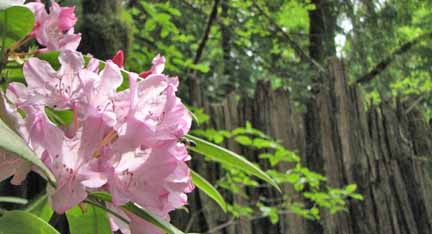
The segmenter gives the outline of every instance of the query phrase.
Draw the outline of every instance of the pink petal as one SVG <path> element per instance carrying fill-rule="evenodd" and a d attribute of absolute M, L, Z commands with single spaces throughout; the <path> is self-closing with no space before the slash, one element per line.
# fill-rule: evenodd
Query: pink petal
<path fill-rule="evenodd" d="M 37 58 L 31 58 L 24 64 L 23 71 L 24 75 L 27 84 L 29 88 L 38 89 L 40 93 L 49 94 L 52 90 L 58 81 L 57 73 L 56 72 L 47 61 L 44 61 Z"/>
<path fill-rule="evenodd" d="M 25 180 L 26 176 L 31 170 L 31 163 L 30 163 L 19 158 L 5 151 L 1 150 L 0 151 L 0 181 L 2 181 L 12 176 L 11 184 L 15 185 L 19 185 Z"/>
<path fill-rule="evenodd" d="M 162 74 L 163 71 L 165 67 L 165 59 L 162 55 L 161 57 L 159 54 L 153 59 L 152 63 L 152 67 L 148 70 L 140 73 L 139 76 L 142 78 L 146 78 L 150 75 L 155 74 Z"/>
<path fill-rule="evenodd" d="M 153 59 L 152 64 L 152 69 L 154 74 L 162 74 L 163 71 L 165 67 L 165 58 L 159 54 Z"/>
<path fill-rule="evenodd" d="M 54 192 L 52 188 L 48 191 L 50 195 L 50 200 L 53 208 L 58 214 L 62 214 L 76 205 L 85 200 L 87 196 L 87 192 L 85 191 L 85 187 L 76 179 L 69 177 L 67 177 L 62 179 L 66 180 L 61 187 L 60 185 Z M 62 181 L 57 181 L 60 183 Z"/>
<path fill-rule="evenodd" d="M 67 31 L 74 26 L 77 21 L 77 19 L 74 12 L 75 11 L 75 7 L 62 7 L 59 15 L 58 22 L 59 23 L 58 26 L 59 27 L 61 31 Z"/>
<path fill-rule="evenodd" d="M 57 46 L 47 47 L 51 50 L 67 50 L 65 49 L 72 50 L 76 50 L 78 47 L 80 43 L 81 39 L 81 34 L 73 34 L 69 33 L 62 36 L 62 37 L 59 41 L 59 45 Z"/>

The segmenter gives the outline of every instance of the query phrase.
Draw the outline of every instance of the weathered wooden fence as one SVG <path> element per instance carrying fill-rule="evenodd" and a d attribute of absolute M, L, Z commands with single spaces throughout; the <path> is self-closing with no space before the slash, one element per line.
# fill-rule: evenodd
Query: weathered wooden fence
<path fill-rule="evenodd" d="M 282 89 L 272 90 L 270 82 L 258 82 L 254 99 L 236 100 L 235 95 L 229 95 L 221 104 L 206 104 L 205 108 L 212 118 L 210 126 L 219 129 L 231 129 L 244 125 L 246 121 L 250 121 L 252 125 L 279 140 L 288 148 L 299 152 L 306 166 L 327 176 L 330 184 L 337 187 L 356 182 L 360 191 L 364 196 L 364 201 L 350 202 L 348 211 L 334 215 L 323 213 L 320 222 L 311 222 L 290 214 L 283 216 L 277 225 L 271 225 L 267 219 L 245 220 L 233 220 L 219 212 L 217 207 L 203 195 L 196 192 L 190 199 L 191 207 L 194 212 L 187 214 L 179 212 L 174 218 L 174 222 L 190 231 L 199 232 L 247 234 L 318 234 L 322 233 L 329 234 L 427 234 L 432 232 L 432 128 L 424 119 L 421 113 L 401 102 L 383 103 L 378 106 L 366 106 L 359 87 L 350 87 L 347 83 L 342 63 L 335 59 L 330 62 L 329 71 L 330 76 L 324 82 L 317 95 L 307 105 L 307 113 L 298 113 L 294 111 L 293 104 L 288 91 Z M 193 167 L 214 182 L 222 173 L 218 165 L 205 163 L 196 158 Z M 226 142 L 229 148 L 257 161 L 257 157 L 233 142 Z M 292 188 L 285 187 L 283 192 L 295 195 Z M 248 202 L 236 197 L 232 198 L 239 202 Z M 287 169 L 289 165 L 281 165 L 281 170 Z M 266 167 L 265 163 L 261 161 L 262 167 Z M 278 196 L 276 193 L 267 196 Z"/>

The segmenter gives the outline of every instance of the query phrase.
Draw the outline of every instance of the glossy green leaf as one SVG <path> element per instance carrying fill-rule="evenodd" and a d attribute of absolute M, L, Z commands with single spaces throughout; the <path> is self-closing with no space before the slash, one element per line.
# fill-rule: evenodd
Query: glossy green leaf
<path fill-rule="evenodd" d="M 56 110 L 52 108 L 46 107 L 45 108 L 45 112 L 50 120 L 52 122 L 59 126 L 68 126 L 72 123 L 73 119 L 73 111 L 71 110 Z"/>
<path fill-rule="evenodd" d="M 191 171 L 192 179 L 193 183 L 202 191 L 215 201 L 224 211 L 225 213 L 227 210 L 227 206 L 223 197 L 211 184 L 197 173 L 195 171 Z"/>
<path fill-rule="evenodd" d="M 22 39 L 31 32 L 35 21 L 33 13 L 27 7 L 21 6 L 14 6 L 0 11 L 0 35 L 2 35 L 4 42 L 4 47 L 8 48 L 18 41 Z"/>
<path fill-rule="evenodd" d="M 17 210 L 6 212 L 0 219 L 0 233 L 5 234 L 61 234 L 46 222 L 37 216 L 29 212 Z"/>
<path fill-rule="evenodd" d="M 98 207 L 89 204 L 85 206 L 85 211 L 81 210 L 81 208 L 77 206 L 73 208 L 66 212 L 66 216 L 68 221 L 70 234 L 111 234 L 111 230 L 110 223 L 106 211 Z"/>
<path fill-rule="evenodd" d="M 28 203 L 27 199 L 17 197 L 1 196 L 0 197 L 0 202 L 3 203 L 11 203 L 20 204 L 24 205 Z"/>
<path fill-rule="evenodd" d="M 165 231 L 169 234 L 184 234 L 183 232 L 179 230 L 167 221 L 163 220 L 155 215 L 151 214 L 150 212 L 143 208 L 138 206 L 133 203 L 130 202 L 125 205 L 122 206 L 122 208 L 134 214 L 139 217 L 140 217 Z M 112 198 L 110 194 L 102 192 L 98 192 L 94 193 L 92 193 L 89 197 L 93 199 L 96 199 L 104 201 L 111 202 Z"/>
<path fill-rule="evenodd" d="M 258 167 L 243 157 L 234 152 L 209 142 L 197 137 L 191 135 L 187 135 L 186 138 L 194 142 L 196 146 L 189 146 L 189 149 L 197 153 L 207 156 L 209 159 L 223 163 L 238 169 L 248 174 L 254 175 L 263 180 L 267 182 L 273 186 L 280 192 L 280 189 L 273 179 Z"/>
<path fill-rule="evenodd" d="M 48 180 L 51 184 L 55 184 L 55 177 L 51 172 L 36 155 L 27 145 L 20 136 L 19 136 L 12 130 L 0 119 L 0 148 L 1 148 L 25 160 L 30 162 L 39 168 L 45 175 Z"/>
<path fill-rule="evenodd" d="M 45 221 L 49 221 L 53 213 L 53 211 L 50 205 L 49 204 L 48 199 L 46 194 L 40 196 L 34 200 L 29 203 L 25 210 L 37 216 Z"/>

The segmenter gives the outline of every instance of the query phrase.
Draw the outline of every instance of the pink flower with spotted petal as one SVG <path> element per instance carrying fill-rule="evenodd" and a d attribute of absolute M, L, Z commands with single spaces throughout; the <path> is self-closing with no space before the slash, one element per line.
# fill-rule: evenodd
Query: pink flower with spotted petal
<path fill-rule="evenodd" d="M 84 60 L 82 54 L 78 52 L 69 50 L 66 50 L 60 55 L 59 60 L 62 66 L 59 71 L 55 71 L 48 62 L 35 58 L 31 58 L 24 64 L 23 71 L 25 79 L 26 79 L 27 87 L 20 83 L 11 83 L 8 88 L 8 93 L 13 94 L 14 98 L 9 95 L 8 98 L 15 100 L 14 103 L 21 108 L 32 105 L 41 106 L 47 106 L 61 109 L 70 108 L 74 105 L 72 104 L 80 100 L 83 92 L 82 82 L 78 76 L 79 72 L 83 69 Z"/>

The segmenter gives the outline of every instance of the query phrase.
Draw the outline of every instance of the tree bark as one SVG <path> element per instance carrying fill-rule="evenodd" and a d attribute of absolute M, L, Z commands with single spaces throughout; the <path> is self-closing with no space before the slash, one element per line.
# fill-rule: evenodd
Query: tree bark
<path fill-rule="evenodd" d="M 294 215 L 281 215 L 279 224 L 273 225 L 266 219 L 249 220 L 251 226 L 232 221 L 225 228 L 214 232 L 218 234 L 232 233 L 277 234 L 293 233 L 298 234 L 358 234 L 379 234 L 432 233 L 432 180 L 430 166 L 432 162 L 432 130 L 430 125 L 423 120 L 422 114 L 414 108 L 407 113 L 412 103 L 397 103 L 396 107 L 390 103 L 384 103 L 379 106 L 369 106 L 366 111 L 361 91 L 356 87 L 350 87 L 347 82 L 343 65 L 338 59 L 329 59 L 329 76 L 323 85 L 326 89 L 320 90 L 315 99 L 311 99 L 307 113 L 296 112 L 288 91 L 283 89 L 273 90 L 269 82 L 258 82 L 255 97 L 236 101 L 234 94 L 230 95 L 223 103 L 210 105 L 209 113 L 212 117 L 211 127 L 219 129 L 231 129 L 236 126 L 242 126 L 249 120 L 252 125 L 279 140 L 286 147 L 299 153 L 307 166 L 325 175 L 330 185 L 338 187 L 354 183 L 358 185 L 358 190 L 364 197 L 364 201 L 348 201 L 348 211 L 332 215 L 323 211 L 320 222 L 311 222 Z M 256 152 L 240 147 L 234 143 L 228 143 L 228 148 L 246 156 L 250 160 L 255 160 L 264 170 L 268 164 L 256 158 Z M 249 191 L 252 201 L 264 193 L 269 199 L 277 199 L 280 195 L 265 189 Z M 290 195 L 294 201 L 305 202 L 289 185 L 281 187 L 285 193 Z M 208 170 L 203 174 L 207 178 L 218 178 L 221 174 L 220 170 Z M 218 212 L 210 212 L 202 217 L 207 220 L 213 220 Z M 285 171 L 293 165 L 281 164 L 278 169 Z"/>

